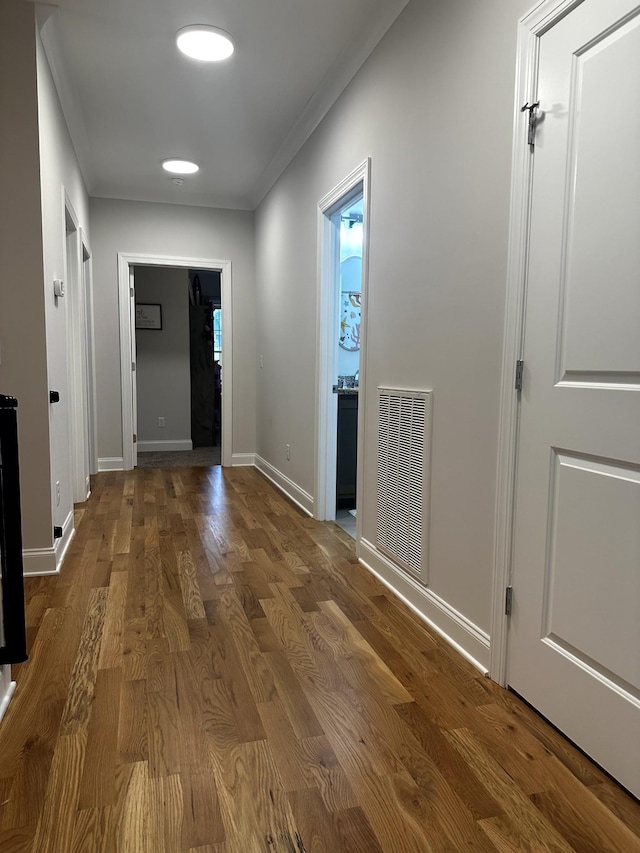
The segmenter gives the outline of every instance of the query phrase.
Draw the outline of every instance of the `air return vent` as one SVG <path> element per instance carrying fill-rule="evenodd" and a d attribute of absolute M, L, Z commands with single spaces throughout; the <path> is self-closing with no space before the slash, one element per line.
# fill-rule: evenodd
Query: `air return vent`
<path fill-rule="evenodd" d="M 379 388 L 379 416 L 376 543 L 378 548 L 396 563 L 423 583 L 427 584 L 427 537 L 430 451 L 432 415 L 432 392 Z"/>

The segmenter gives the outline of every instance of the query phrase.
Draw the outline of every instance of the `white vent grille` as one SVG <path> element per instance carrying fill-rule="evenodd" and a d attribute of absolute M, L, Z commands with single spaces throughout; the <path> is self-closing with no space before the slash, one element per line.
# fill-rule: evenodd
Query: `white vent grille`
<path fill-rule="evenodd" d="M 376 534 L 378 548 L 423 583 L 427 584 L 427 538 L 429 469 L 432 415 L 432 392 L 379 388 L 379 415 Z"/>

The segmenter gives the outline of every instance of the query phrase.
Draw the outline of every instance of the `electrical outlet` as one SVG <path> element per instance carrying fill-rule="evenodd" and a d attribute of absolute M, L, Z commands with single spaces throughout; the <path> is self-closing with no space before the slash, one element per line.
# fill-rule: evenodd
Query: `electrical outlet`
<path fill-rule="evenodd" d="M 262 369 L 264 368 L 264 356 L 261 354 L 259 357 L 259 368 Z"/>
<path fill-rule="evenodd" d="M 55 485 L 56 487 L 56 505 L 59 506 L 61 501 L 61 486 L 60 481 L 56 481 Z"/>
<path fill-rule="evenodd" d="M 158 417 L 158 427 L 160 428 L 164 428 L 165 426 L 165 417 Z"/>
<path fill-rule="evenodd" d="M 287 461 L 290 461 L 290 448 L 291 448 L 290 444 L 286 444 L 286 457 Z"/>

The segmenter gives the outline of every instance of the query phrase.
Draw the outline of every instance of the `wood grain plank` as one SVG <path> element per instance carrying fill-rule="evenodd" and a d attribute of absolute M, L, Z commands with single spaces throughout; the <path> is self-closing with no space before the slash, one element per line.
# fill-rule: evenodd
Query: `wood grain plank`
<path fill-rule="evenodd" d="M 147 705 L 147 685 L 144 680 L 138 681 L 124 681 L 121 686 L 120 707 L 118 725 L 118 738 L 117 743 L 118 751 L 117 764 L 131 764 L 146 761 L 149 756 L 147 721 L 148 714 Z"/>
<path fill-rule="evenodd" d="M 127 597 L 128 576 L 124 571 L 112 572 L 110 581 L 106 608 L 103 634 L 98 665 L 100 669 L 109 669 L 121 667 L 124 637 L 125 621 L 125 609 Z"/>
<path fill-rule="evenodd" d="M 79 809 L 91 809 L 104 807 L 113 803 L 115 795 L 115 776 L 118 753 L 118 717 L 120 706 L 122 679 L 122 669 L 111 669 L 98 671 L 94 699 L 88 731 L 88 739 L 79 798 Z"/>
<path fill-rule="evenodd" d="M 557 853 L 569 853 L 572 848 L 553 827 L 549 824 L 526 796 L 514 786 L 512 780 L 468 730 L 461 729 L 453 732 L 447 732 L 446 736 L 454 748 L 467 760 L 473 771 L 491 794 L 503 804 L 504 815 L 480 821 L 480 826 L 495 843 L 498 849 L 504 849 L 504 844 L 522 844 L 524 838 L 535 849 Z M 527 849 L 515 846 L 511 849 Z"/>
<path fill-rule="evenodd" d="M 73 844 L 76 812 L 78 807 L 80 785 L 86 746 L 86 731 L 81 729 L 73 734 L 61 736 L 58 740 L 54 754 L 43 807 L 37 827 L 33 843 L 33 853 L 58 853 L 71 848 Z"/>

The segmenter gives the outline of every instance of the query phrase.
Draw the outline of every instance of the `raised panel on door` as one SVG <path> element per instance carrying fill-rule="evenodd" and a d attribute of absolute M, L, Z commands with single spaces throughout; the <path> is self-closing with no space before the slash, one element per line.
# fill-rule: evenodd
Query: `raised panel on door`
<path fill-rule="evenodd" d="M 639 383 L 640 379 L 640 237 L 636 215 L 628 215 L 640 204 L 640 133 L 635 113 L 640 105 L 640 74 L 634 72 L 640 52 L 640 26 L 635 18 L 586 46 L 573 57 L 571 72 L 571 93 L 568 111 L 568 153 L 565 249 L 563 276 L 563 320 L 560 332 L 561 355 L 558 376 L 559 381 L 603 381 Z M 615 91 L 609 84 L 616 80 Z"/>
<path fill-rule="evenodd" d="M 540 37 L 538 92 L 540 114 L 534 155 L 527 296 L 524 329 L 525 382 L 521 396 L 513 559 L 514 610 L 510 625 L 508 683 L 634 793 L 640 795 L 640 415 L 640 110 L 631 107 L 640 104 L 640 14 L 633 0 L 586 0 Z"/>

